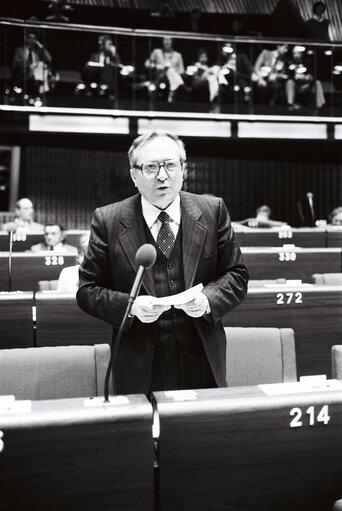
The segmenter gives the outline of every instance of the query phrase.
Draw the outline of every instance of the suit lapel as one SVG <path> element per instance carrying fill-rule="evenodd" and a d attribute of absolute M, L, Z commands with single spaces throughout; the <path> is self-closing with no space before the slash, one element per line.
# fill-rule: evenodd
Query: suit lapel
<path fill-rule="evenodd" d="M 122 217 L 121 222 L 124 228 L 119 235 L 119 239 L 123 250 L 131 266 L 135 273 L 138 271 L 138 266 L 135 261 L 136 252 L 141 246 L 146 243 L 145 228 L 141 207 L 141 203 L 140 194 L 133 196 L 132 201 L 128 202 L 126 208 Z M 143 283 L 143 286 L 147 294 L 154 296 L 155 294 L 155 288 L 151 270 L 151 269 L 145 272 Z"/>
<path fill-rule="evenodd" d="M 199 220 L 202 215 L 202 213 L 189 194 L 181 192 L 182 224 L 182 241 L 183 261 L 184 273 L 185 289 L 187 289 L 193 285 L 194 280 L 200 258 L 207 234 L 207 227 L 200 222 Z"/>

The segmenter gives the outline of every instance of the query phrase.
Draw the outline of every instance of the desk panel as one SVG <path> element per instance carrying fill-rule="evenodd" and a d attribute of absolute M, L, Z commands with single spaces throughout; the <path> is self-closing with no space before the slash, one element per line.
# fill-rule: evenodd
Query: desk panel
<path fill-rule="evenodd" d="M 341 344 L 342 320 L 342 286 L 315 286 L 311 285 L 294 287 L 280 285 L 266 288 L 254 288 L 250 289 L 243 303 L 224 317 L 223 322 L 225 326 L 294 328 L 297 365 L 297 376 L 317 374 L 324 374 L 331 375 L 331 347 L 335 344 Z"/>
<path fill-rule="evenodd" d="M 250 231 L 236 232 L 236 235 L 239 242 L 240 246 L 256 246 L 269 247 L 282 246 L 286 243 L 292 243 L 299 247 L 305 247 L 322 248 L 326 247 L 326 236 L 325 229 L 319 228 L 293 228 L 289 227 L 288 229 L 281 229 L 251 228 Z"/>
<path fill-rule="evenodd" d="M 326 235 L 327 237 L 327 246 L 330 247 L 336 247 L 341 248 L 342 246 L 342 226 L 338 227 L 334 227 L 329 227 L 328 226 Z"/>
<path fill-rule="evenodd" d="M 101 343 L 110 343 L 112 336 L 112 326 L 101 320 L 87 314 L 78 307 L 74 293 L 40 293 L 35 294 L 37 320 L 36 321 L 36 336 L 37 346 L 50 346 L 83 344 L 90 345 Z"/>
<path fill-rule="evenodd" d="M 250 279 L 275 279 L 279 278 L 292 279 L 300 279 L 304 282 L 312 282 L 312 274 L 317 273 L 336 273 L 341 272 L 341 249 L 335 248 L 324 248 L 318 249 L 310 248 L 288 247 L 265 247 L 261 248 L 253 247 L 242 247 L 242 251 L 244 259 L 249 271 Z"/>
<path fill-rule="evenodd" d="M 152 408 L 145 396 L 133 395 L 127 397 L 111 398 L 111 403 L 104 405 L 103 398 L 85 399 L 74 399 L 32 402 L 32 407 L 25 413 L 16 412 L 8 414 L 0 413 L 0 426 L 4 448 L 0 455 L 1 491 L 1 508 L 5 511 L 40 510 L 67 511 L 114 511 L 153 510 L 153 445 L 151 439 L 151 422 Z M 97 406 L 86 406 L 92 404 L 97 399 Z"/>
<path fill-rule="evenodd" d="M 34 245 L 44 241 L 43 233 L 39 234 L 25 234 L 15 233 L 14 236 L 13 249 L 12 247 L 13 252 L 24 252 L 30 249 L 32 245 Z M 9 235 L 4 232 L 0 232 L 0 252 L 4 251 L 5 252 L 9 250 Z"/>
<path fill-rule="evenodd" d="M 71 254 L 52 252 L 41 253 L 14 253 L 12 259 L 12 290 L 30 291 L 34 291 L 38 289 L 38 280 L 57 280 L 61 271 L 65 267 L 76 265 L 76 256 Z M 2 253 L 0 256 L 0 290 L 8 291 L 8 254 Z"/>
<path fill-rule="evenodd" d="M 268 396 L 257 387 L 232 389 L 215 389 L 181 392 L 158 392 L 154 394 L 155 414 L 159 416 L 160 432 L 158 451 L 160 478 L 160 501 L 162 511 L 187 510 L 206 511 L 210 510 L 249 511 L 327 511 L 332 509 L 334 501 L 341 496 L 342 460 L 342 391 L 320 391 Z M 311 407 L 311 416 L 306 411 Z"/>
<path fill-rule="evenodd" d="M 34 341 L 32 316 L 33 296 L 33 292 L 16 292 L 10 293 L 4 292 L 0 292 L 0 349 L 9 348 L 15 348 L 34 347 Z"/>

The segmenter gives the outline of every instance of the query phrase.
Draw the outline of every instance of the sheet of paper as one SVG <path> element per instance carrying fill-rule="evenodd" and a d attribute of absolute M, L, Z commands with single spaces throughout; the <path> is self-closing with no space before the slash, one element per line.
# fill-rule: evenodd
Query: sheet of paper
<path fill-rule="evenodd" d="M 178 305 L 182 304 L 187 303 L 194 299 L 197 295 L 203 288 L 203 284 L 199 284 L 195 286 L 186 290 L 186 291 L 173 295 L 158 298 L 153 296 L 152 301 L 153 305 Z"/>

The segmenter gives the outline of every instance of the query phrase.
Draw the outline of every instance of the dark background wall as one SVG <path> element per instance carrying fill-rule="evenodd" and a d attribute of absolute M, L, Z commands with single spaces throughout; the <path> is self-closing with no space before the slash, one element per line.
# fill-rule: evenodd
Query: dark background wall
<path fill-rule="evenodd" d="M 305 213 L 306 193 L 310 190 L 315 196 L 317 218 L 326 218 L 330 210 L 339 205 L 339 199 L 342 195 L 341 144 L 337 142 L 297 141 L 240 141 L 185 138 L 188 155 L 188 172 L 183 188 L 196 193 L 209 193 L 224 197 L 234 220 L 253 216 L 257 206 L 266 203 L 272 208 L 273 218 L 287 221 L 294 226 L 300 223 L 297 211 L 297 200 L 303 203 Z M 94 208 L 125 198 L 136 191 L 130 178 L 126 153 L 132 139 L 128 137 L 90 136 L 50 136 L 46 135 L 22 136 L 16 135 L 16 143 L 21 142 L 22 152 L 20 196 L 28 195 L 35 203 L 40 221 L 58 221 L 68 228 L 88 228 Z M 14 142 L 7 137 L 6 143 Z"/>

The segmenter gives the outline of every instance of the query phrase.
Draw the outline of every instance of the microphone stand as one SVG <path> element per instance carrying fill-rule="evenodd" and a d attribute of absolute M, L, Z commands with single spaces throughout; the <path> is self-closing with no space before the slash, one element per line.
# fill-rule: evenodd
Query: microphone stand
<path fill-rule="evenodd" d="M 9 250 L 8 269 L 8 291 L 11 292 L 12 284 L 12 259 L 13 239 L 13 233 L 12 229 L 9 233 L 10 237 L 9 244 Z"/>
<path fill-rule="evenodd" d="M 105 403 L 109 403 L 109 379 L 111 374 L 115 359 L 116 355 L 126 323 L 134 301 L 136 297 L 139 292 L 142 282 L 142 278 L 146 268 L 140 265 L 137 275 L 136 279 L 131 291 L 125 313 L 123 318 L 119 329 L 115 339 L 114 343 L 112 343 L 111 355 L 106 374 L 105 379 L 104 389 L 104 393 Z"/>

